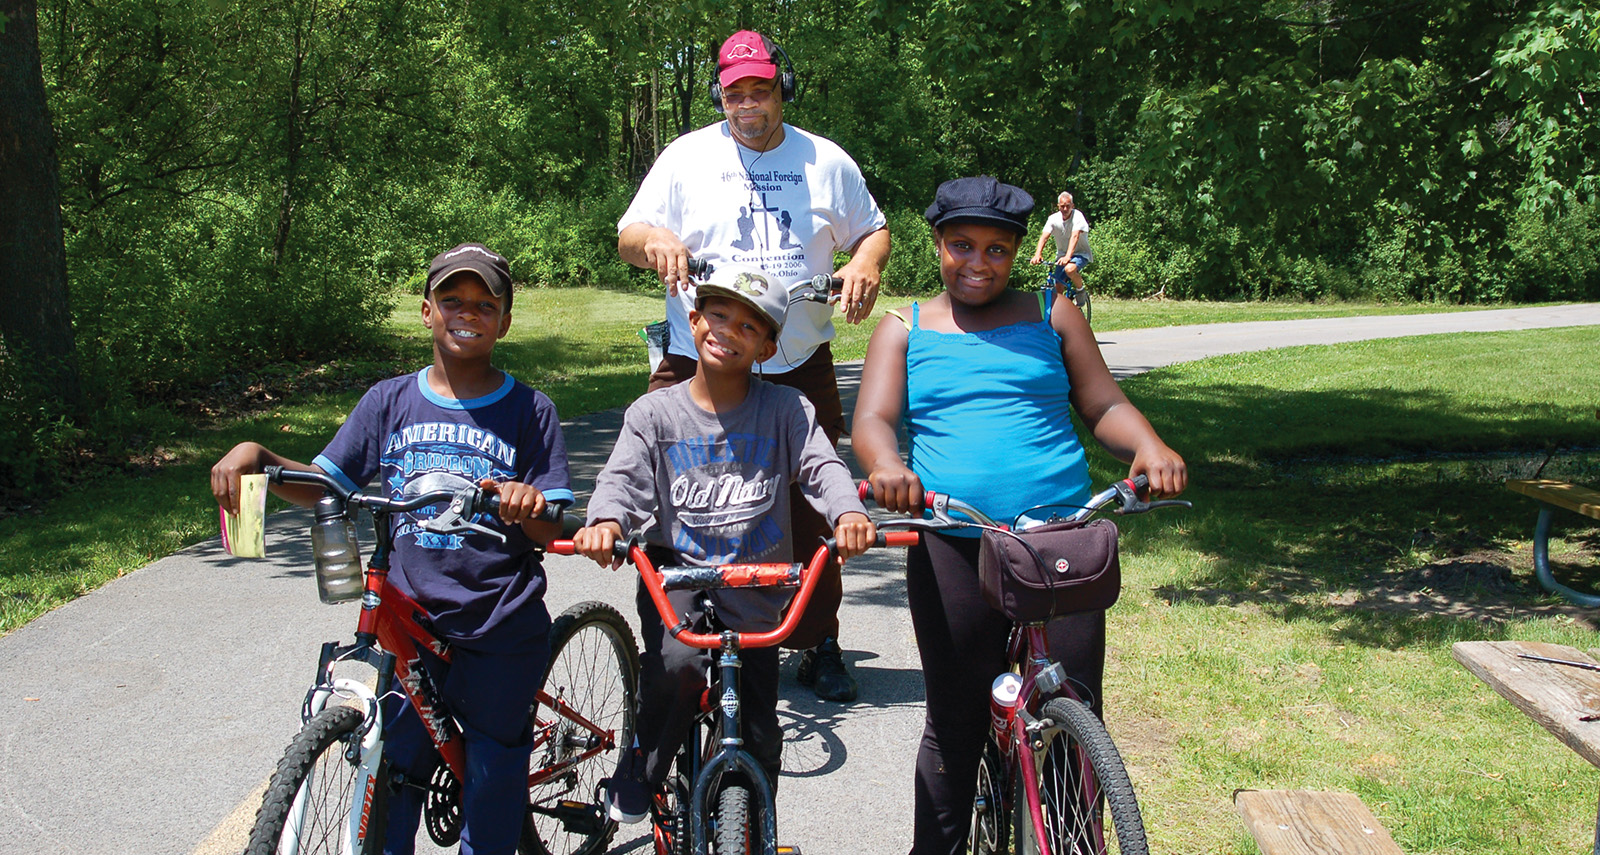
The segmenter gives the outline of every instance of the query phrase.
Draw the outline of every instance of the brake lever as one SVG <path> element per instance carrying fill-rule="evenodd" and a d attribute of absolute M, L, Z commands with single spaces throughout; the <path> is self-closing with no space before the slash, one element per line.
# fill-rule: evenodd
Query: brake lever
<path fill-rule="evenodd" d="M 1168 507 L 1181 507 L 1192 508 L 1192 502 L 1185 500 L 1168 499 L 1151 502 L 1144 498 L 1125 480 L 1116 482 L 1112 485 L 1117 492 L 1120 506 L 1113 512 L 1118 515 L 1124 515 L 1144 513 L 1157 508 Z"/>
<path fill-rule="evenodd" d="M 447 507 L 437 515 L 420 523 L 421 528 L 433 533 L 450 534 L 471 531 L 493 537 L 503 544 L 507 539 L 503 532 L 473 522 L 468 518 L 477 500 L 478 488 L 469 488 L 456 493 Z"/>

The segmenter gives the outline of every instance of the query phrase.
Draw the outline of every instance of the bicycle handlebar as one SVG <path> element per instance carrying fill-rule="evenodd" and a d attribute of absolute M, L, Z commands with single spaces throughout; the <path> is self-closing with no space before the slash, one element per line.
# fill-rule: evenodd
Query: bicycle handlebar
<path fill-rule="evenodd" d="M 791 301 L 810 301 L 825 304 L 832 304 L 840 299 L 843 286 L 843 279 L 829 274 L 817 274 L 805 282 L 800 288 L 810 288 L 808 293 L 794 293 L 791 297 Z M 703 258 L 690 257 L 687 262 L 687 271 L 690 276 L 702 279 L 710 276 L 715 270 L 714 264 Z"/>
<path fill-rule="evenodd" d="M 713 566 L 656 568 L 637 540 L 618 540 L 613 547 L 614 556 L 635 564 L 645 588 L 669 632 L 681 643 L 698 649 L 715 649 L 721 646 L 723 633 L 697 633 L 689 630 L 689 624 L 676 614 L 666 592 L 678 590 L 710 590 L 724 588 L 780 587 L 798 589 L 783 619 L 776 628 L 763 632 L 728 632 L 736 637 L 741 647 L 769 647 L 779 644 L 794 631 L 805 611 L 824 566 L 832 554 L 834 545 L 831 539 L 822 544 L 807 564 L 770 564 L 736 563 Z M 577 555 L 572 540 L 556 540 L 549 545 L 548 551 L 554 554 Z"/>
<path fill-rule="evenodd" d="M 878 524 L 879 529 L 890 526 L 921 531 L 938 531 L 969 526 L 1009 529 L 1009 525 L 995 521 L 976 507 L 946 494 L 928 490 L 924 494 L 920 505 L 931 513 L 932 519 L 889 520 Z M 1185 500 L 1160 500 L 1152 502 L 1143 497 L 1148 494 L 1148 478 L 1142 474 L 1115 482 L 1095 495 L 1064 521 L 1079 522 L 1086 520 L 1114 502 L 1117 506 L 1113 512 L 1119 515 L 1143 513 L 1161 507 L 1192 507 L 1192 503 Z M 861 481 L 857 491 L 863 502 L 874 498 L 871 481 Z M 968 520 L 957 519 L 949 515 L 952 510 L 966 516 Z"/>
<path fill-rule="evenodd" d="M 348 490 L 340 482 L 323 472 L 286 469 L 280 466 L 266 466 L 263 471 L 269 482 L 276 484 L 303 484 L 319 486 L 345 506 L 364 507 L 379 515 L 408 512 L 432 505 L 448 504 L 438 515 L 421 523 L 422 527 L 434 533 L 450 534 L 473 531 L 504 539 L 504 534 L 471 522 L 471 518 L 482 512 L 497 517 L 501 502 L 499 494 L 490 493 L 473 484 L 456 490 L 433 490 L 402 499 L 394 499 Z M 534 519 L 549 522 L 563 522 L 562 505 L 547 502 L 546 509 Z"/>

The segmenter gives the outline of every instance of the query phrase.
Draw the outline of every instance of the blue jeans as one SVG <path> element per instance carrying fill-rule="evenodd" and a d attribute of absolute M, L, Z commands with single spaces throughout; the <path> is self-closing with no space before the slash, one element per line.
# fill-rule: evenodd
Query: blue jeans
<path fill-rule="evenodd" d="M 463 825 L 459 851 L 465 855 L 514 855 L 520 838 L 528 803 L 527 779 L 532 742 L 530 711 L 549 661 L 548 637 L 534 649 L 511 653 L 484 653 L 454 646 L 448 664 L 422 651 L 422 666 L 461 727 L 465 750 L 465 767 L 461 793 Z M 405 695 L 385 699 L 384 751 L 392 769 L 402 771 L 412 783 L 425 785 L 441 759 L 417 713 Z M 412 855 L 425 796 L 418 787 L 408 786 L 390 794 L 384 855 Z"/>

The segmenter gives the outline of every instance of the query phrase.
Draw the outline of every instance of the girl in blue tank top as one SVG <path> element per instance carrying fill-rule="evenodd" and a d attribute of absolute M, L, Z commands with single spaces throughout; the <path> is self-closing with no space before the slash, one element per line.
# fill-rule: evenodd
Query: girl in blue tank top
<path fill-rule="evenodd" d="M 1186 487 L 1186 465 L 1128 400 L 1106 367 L 1088 323 L 1070 301 L 1056 301 L 1047 314 L 1034 295 L 1006 288 L 1034 201 L 1025 191 L 986 176 L 945 182 L 926 214 L 935 234 L 944 293 L 884 318 L 870 341 L 852 428 L 852 444 L 880 504 L 891 511 L 917 512 L 927 488 L 966 500 L 1002 522 L 1035 505 L 1082 502 L 1091 492 L 1084 450 L 1069 415 L 1074 410 L 1095 439 L 1136 474 L 1147 475 L 1154 496 L 1176 495 Z M 965 848 L 979 758 L 988 728 L 990 682 L 1005 669 L 1009 622 L 985 603 L 978 586 L 976 538 L 934 533 L 907 553 L 907 593 L 924 672 L 928 714 L 917 762 L 912 853 L 956 853 Z M 1048 627 L 1051 653 L 1098 711 L 1104 652 L 1104 613 L 1088 613 L 1059 618 Z M 897 433 L 903 419 L 911 444 L 909 465 L 901 460 Z"/>

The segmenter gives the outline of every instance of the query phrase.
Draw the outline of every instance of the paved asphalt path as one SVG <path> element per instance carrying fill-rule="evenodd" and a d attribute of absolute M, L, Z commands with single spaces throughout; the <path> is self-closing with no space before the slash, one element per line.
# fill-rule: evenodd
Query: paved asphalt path
<path fill-rule="evenodd" d="M 292 509 L 269 518 L 267 560 L 234 560 L 213 539 L 143 568 L 43 616 L 0 641 L 0 855 L 240 852 L 267 776 L 298 726 L 298 708 L 322 641 L 349 638 L 357 607 L 319 605 L 311 577 L 306 512 Z M 846 575 L 842 641 L 862 687 L 860 700 L 848 705 L 820 702 L 794 681 L 795 656 L 784 660 L 781 714 L 787 733 L 780 796 L 780 838 L 811 853 L 894 853 L 908 849 L 913 761 L 921 726 L 922 690 L 908 615 L 902 606 L 901 552 L 886 549 L 852 562 Z M 1117 377 L 1216 354 L 1397 336 L 1600 324 L 1600 304 L 1547 308 L 1178 327 L 1099 334 L 1104 352 Z M 581 599 L 605 599 L 631 616 L 632 578 L 574 558 L 549 558 L 550 605 L 553 614 Z M 580 504 L 620 426 L 621 412 L 610 410 L 565 424 Z M 645 852 L 651 848 L 643 825 L 622 828 L 612 851 Z M 841 388 L 852 399 L 861 366 L 840 365 Z"/>

